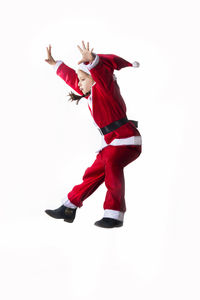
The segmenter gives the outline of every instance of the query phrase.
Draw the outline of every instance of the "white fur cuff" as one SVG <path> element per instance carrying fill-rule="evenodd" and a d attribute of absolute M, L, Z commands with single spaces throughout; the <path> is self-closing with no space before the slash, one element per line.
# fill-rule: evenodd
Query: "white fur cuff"
<path fill-rule="evenodd" d="M 124 217 L 124 213 L 119 211 L 107 209 L 104 211 L 104 217 L 106 218 L 110 218 L 115 219 L 121 221 L 123 221 Z"/>
<path fill-rule="evenodd" d="M 96 53 L 95 56 L 96 56 L 93 62 L 87 65 L 88 69 L 90 70 L 96 66 L 99 62 L 99 57 Z"/>
<path fill-rule="evenodd" d="M 70 208 L 74 209 L 78 207 L 76 206 L 72 203 L 71 203 L 67 197 L 65 197 L 64 199 L 63 197 L 62 203 L 63 205 L 69 208 Z"/>
<path fill-rule="evenodd" d="M 57 72 L 57 70 L 59 67 L 63 62 L 61 61 L 56 61 L 56 63 L 57 64 L 53 65 L 54 70 Z"/>

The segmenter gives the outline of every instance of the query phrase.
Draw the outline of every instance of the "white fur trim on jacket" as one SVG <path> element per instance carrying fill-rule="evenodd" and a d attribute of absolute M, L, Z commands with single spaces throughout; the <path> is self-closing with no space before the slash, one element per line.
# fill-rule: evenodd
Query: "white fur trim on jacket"
<path fill-rule="evenodd" d="M 96 53 L 95 56 L 95 58 L 92 63 L 88 64 L 87 66 L 89 70 L 90 70 L 96 66 L 99 62 L 99 57 Z"/>
<path fill-rule="evenodd" d="M 104 148 L 111 145 L 114 146 L 131 145 L 142 145 L 142 140 L 141 136 L 134 136 L 126 138 L 119 139 L 115 139 L 109 144 L 107 144 L 104 138 L 104 136 L 102 136 L 101 147 L 98 151 L 95 152 L 98 153 Z"/>
<path fill-rule="evenodd" d="M 87 65 L 83 63 L 79 64 L 77 70 L 81 70 L 85 72 L 90 75 L 91 75 L 90 71 L 88 70 L 90 70 L 96 66 L 99 62 L 99 56 L 95 54 L 95 58 L 93 62 L 89 64 L 87 64 Z"/>
<path fill-rule="evenodd" d="M 57 72 L 57 70 L 59 67 L 63 62 L 64 61 L 56 61 L 56 63 L 57 64 L 53 65 L 54 70 Z"/>

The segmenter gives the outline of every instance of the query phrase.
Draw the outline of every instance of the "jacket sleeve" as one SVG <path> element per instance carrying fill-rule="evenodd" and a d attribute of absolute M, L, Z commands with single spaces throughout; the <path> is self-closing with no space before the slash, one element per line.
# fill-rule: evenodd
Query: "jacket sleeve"
<path fill-rule="evenodd" d="M 68 85 L 79 94 L 82 95 L 83 95 L 82 91 L 79 88 L 78 84 L 79 80 L 77 75 L 74 69 L 71 68 L 66 65 L 61 61 L 57 61 L 55 66 L 54 67 L 55 71 L 56 69 L 56 74 L 63 79 L 66 83 Z"/>
<path fill-rule="evenodd" d="M 113 68 L 109 67 L 106 63 L 105 65 L 103 58 L 102 59 L 99 55 L 95 54 L 95 58 L 93 62 L 89 64 L 86 65 L 91 74 L 92 77 L 95 82 L 102 88 L 108 92 L 109 90 L 110 92 L 110 88 L 114 80 Z"/>

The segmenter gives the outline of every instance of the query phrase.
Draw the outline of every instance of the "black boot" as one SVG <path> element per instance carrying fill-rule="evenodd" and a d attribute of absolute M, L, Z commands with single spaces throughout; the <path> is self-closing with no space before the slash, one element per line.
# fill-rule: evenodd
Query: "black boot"
<path fill-rule="evenodd" d="M 71 223 L 74 221 L 76 213 L 76 209 L 72 209 L 67 207 L 63 205 L 58 208 L 54 210 L 45 210 L 46 213 L 50 216 L 57 219 L 64 219 L 64 221 Z"/>
<path fill-rule="evenodd" d="M 102 218 L 102 219 L 94 223 L 94 225 L 98 226 L 99 227 L 108 228 L 119 227 L 123 226 L 123 222 L 115 219 L 109 218 Z"/>

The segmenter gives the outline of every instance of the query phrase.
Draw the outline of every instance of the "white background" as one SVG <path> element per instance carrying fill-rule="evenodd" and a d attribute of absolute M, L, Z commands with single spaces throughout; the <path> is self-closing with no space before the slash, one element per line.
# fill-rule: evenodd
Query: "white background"
<path fill-rule="evenodd" d="M 160 0 L 120 1 L 30 1 L 21 0 L 2 2 L 0 9 L 1 68 L 0 111 L 1 144 L 0 167 L 1 172 L 0 247 L 0 293 L 1 299 L 46 299 L 97 300 L 118 299 L 155 300 L 200 299 L 199 286 L 200 251 L 199 238 L 199 152 L 199 77 L 200 73 L 199 12 L 199 1 Z M 71 90 L 45 61 L 47 45 L 52 44 L 52 56 L 74 68 L 81 57 L 77 47 L 82 40 L 89 41 L 95 53 L 114 53 L 131 62 L 137 60 L 141 65 L 140 69 L 127 68 L 115 73 L 127 106 L 127 117 L 139 121 L 139 128 L 143 141 L 143 152 L 137 160 L 125 168 L 127 209 L 123 228 L 107 230 L 94 226 L 93 222 L 103 217 L 103 205 L 106 189 L 104 184 L 86 200 L 83 207 L 77 211 L 77 217 L 73 224 L 50 218 L 43 211 L 48 208 L 54 209 L 61 205 L 61 201 L 75 184 L 81 183 L 84 170 L 93 163 L 100 140 L 100 136 L 93 124 L 87 105 L 84 99 L 77 105 L 68 101 L 67 95 Z"/>

